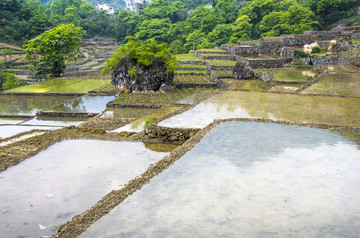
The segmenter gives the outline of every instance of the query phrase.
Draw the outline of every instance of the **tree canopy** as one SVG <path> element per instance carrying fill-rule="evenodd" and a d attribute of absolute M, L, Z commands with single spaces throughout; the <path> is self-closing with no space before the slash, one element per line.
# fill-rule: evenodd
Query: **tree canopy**
<path fill-rule="evenodd" d="M 60 25 L 50 30 L 46 31 L 37 37 L 29 41 L 29 43 L 24 45 L 26 54 L 26 58 L 32 65 L 31 69 L 34 73 L 36 78 L 51 78 L 60 76 L 64 71 L 66 67 L 65 61 L 75 57 L 78 49 L 80 48 L 80 43 L 85 32 L 81 27 L 76 27 L 72 24 L 66 24 L 64 25 Z"/>
<path fill-rule="evenodd" d="M 114 37 L 120 42 L 125 44 L 128 40 L 127 36 L 132 36 L 136 39 L 148 42 L 154 40 L 167 43 L 173 52 L 181 53 L 191 50 L 195 42 L 195 47 L 213 47 L 225 43 L 230 43 L 248 39 L 257 39 L 264 36 L 278 36 L 282 34 L 299 34 L 309 30 L 320 30 L 344 17 L 357 17 L 358 24 L 360 24 L 360 18 L 355 11 L 360 4 L 360 1 L 354 0 L 251 0 L 244 1 L 238 0 L 144 0 L 135 5 L 135 11 L 125 10 L 120 10 L 112 14 L 97 10 L 90 3 L 97 4 L 99 0 L 56 0 L 46 1 L 46 5 L 42 5 L 39 0 L 13 0 L 0 2 L 0 41 L 23 43 L 43 32 L 63 24 L 73 24 L 77 27 L 82 27 L 86 32 L 85 37 L 101 36 L 106 37 Z M 120 0 L 103 0 L 103 2 L 111 3 Z"/>
<path fill-rule="evenodd" d="M 164 64 L 167 72 L 171 73 L 175 70 L 177 62 L 174 56 L 166 46 L 166 43 L 158 44 L 154 39 L 149 42 L 144 42 L 131 37 L 127 39 L 129 40 L 127 44 L 118 48 L 113 55 L 113 56 L 106 61 L 106 66 L 103 70 L 103 73 L 108 73 L 113 71 L 118 66 L 127 62 L 131 62 L 135 65 L 144 68 L 151 66 L 155 63 L 159 63 Z"/>

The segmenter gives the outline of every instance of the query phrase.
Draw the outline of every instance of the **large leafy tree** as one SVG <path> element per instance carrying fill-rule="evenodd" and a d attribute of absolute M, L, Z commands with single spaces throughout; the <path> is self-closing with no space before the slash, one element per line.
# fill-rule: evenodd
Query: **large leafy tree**
<path fill-rule="evenodd" d="M 65 25 L 60 25 L 50 30 L 46 31 L 37 37 L 29 41 L 29 44 L 24 45 L 26 53 L 26 59 L 30 62 L 32 66 L 31 68 L 36 78 L 43 79 L 47 79 L 60 76 L 64 71 L 66 67 L 65 61 L 75 57 L 80 46 L 80 43 L 85 32 L 81 27 L 76 27 L 72 24 L 67 24 Z"/>
<path fill-rule="evenodd" d="M 301 34 L 305 31 L 312 30 L 314 25 L 318 24 L 318 22 L 313 20 L 314 18 L 314 13 L 310 9 L 299 4 L 295 3 L 288 8 L 288 11 L 273 12 L 265 16 L 260 23 L 260 29 L 264 32 L 261 36 L 278 36 L 282 34 Z"/>

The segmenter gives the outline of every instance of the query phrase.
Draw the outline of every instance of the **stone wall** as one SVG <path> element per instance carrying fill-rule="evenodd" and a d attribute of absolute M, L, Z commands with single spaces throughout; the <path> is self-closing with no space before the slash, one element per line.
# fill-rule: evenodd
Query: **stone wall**
<path fill-rule="evenodd" d="M 211 55 L 205 55 L 199 54 L 199 56 L 197 56 L 205 60 L 236 60 L 235 56 L 231 55 L 222 55 L 224 56 L 217 55 L 219 56 Z"/>
<path fill-rule="evenodd" d="M 354 60 L 349 57 L 340 54 L 338 55 L 333 55 L 326 57 L 311 56 L 305 59 L 304 62 L 308 65 L 316 66 L 323 65 L 348 65 L 352 64 L 353 61 Z"/>
<path fill-rule="evenodd" d="M 199 130 L 200 129 L 184 129 L 172 128 L 162 127 L 155 125 L 150 125 L 146 130 L 145 128 L 144 135 L 145 139 L 159 139 L 164 142 L 173 142 L 171 143 L 177 142 L 181 142 L 181 143 L 186 141 L 191 137 L 196 134 Z"/>
<path fill-rule="evenodd" d="M 237 59 L 238 62 L 249 66 L 252 68 L 282 68 L 284 64 L 289 62 L 292 60 L 290 59 L 249 59 L 242 57 L 238 56 Z"/>

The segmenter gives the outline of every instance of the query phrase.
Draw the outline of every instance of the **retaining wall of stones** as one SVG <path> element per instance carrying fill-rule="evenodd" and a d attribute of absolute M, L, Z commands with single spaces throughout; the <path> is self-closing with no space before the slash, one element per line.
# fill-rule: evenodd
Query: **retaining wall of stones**
<path fill-rule="evenodd" d="M 199 55 L 199 57 L 204 59 L 205 60 L 234 60 L 232 61 L 236 60 L 236 57 L 232 55 L 217 56 L 213 55 Z"/>

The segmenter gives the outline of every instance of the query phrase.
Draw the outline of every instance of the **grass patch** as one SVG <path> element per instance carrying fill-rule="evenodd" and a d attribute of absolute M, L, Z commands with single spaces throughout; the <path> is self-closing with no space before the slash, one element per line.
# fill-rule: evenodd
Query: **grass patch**
<path fill-rule="evenodd" d="M 206 60 L 210 65 L 217 66 L 230 66 L 234 67 L 236 65 L 237 61 L 225 60 Z"/>
<path fill-rule="evenodd" d="M 196 56 L 192 53 L 188 53 L 190 54 L 181 54 L 175 55 L 176 59 L 176 60 L 181 61 L 202 61 L 204 60 Z"/>
<path fill-rule="evenodd" d="M 275 70 L 277 71 L 273 71 L 273 80 L 279 82 L 307 82 L 311 81 L 316 77 L 316 73 L 312 71 L 308 70 Z"/>
<path fill-rule="evenodd" d="M 152 92 L 150 95 L 151 100 L 151 104 L 154 104 L 154 98 Z"/>

